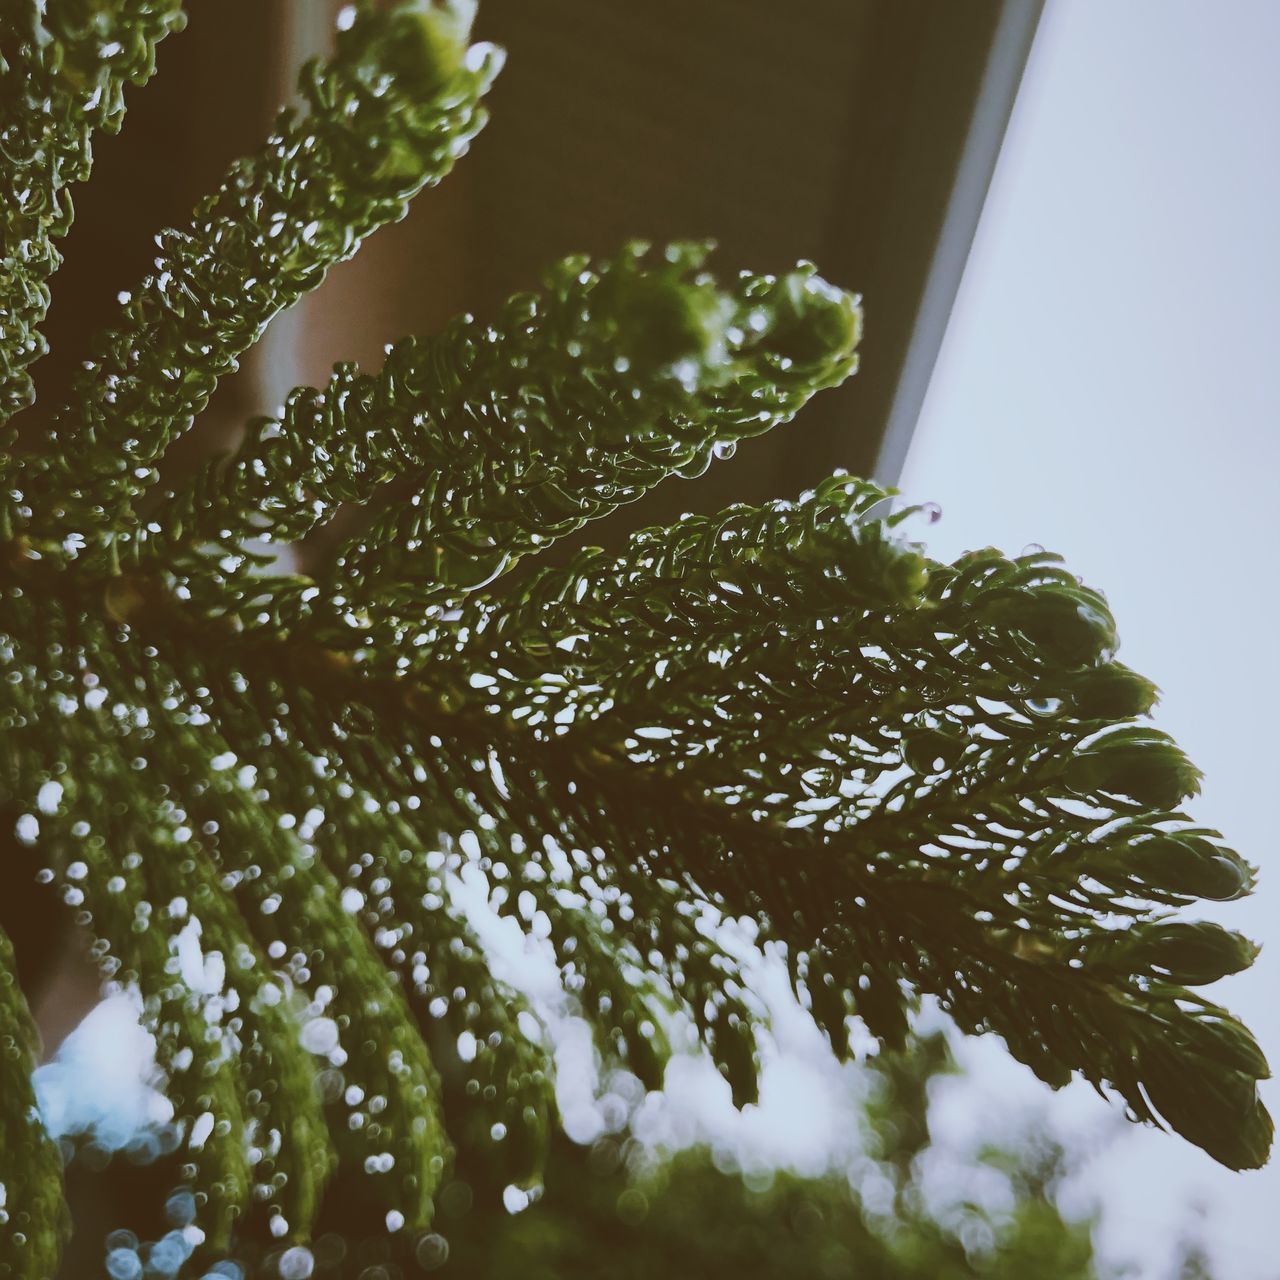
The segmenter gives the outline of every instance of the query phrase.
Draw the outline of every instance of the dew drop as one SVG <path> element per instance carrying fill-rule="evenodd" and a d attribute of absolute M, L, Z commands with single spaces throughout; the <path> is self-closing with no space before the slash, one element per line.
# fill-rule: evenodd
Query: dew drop
<path fill-rule="evenodd" d="M 314 1269 L 314 1258 L 310 1250 L 302 1246 L 295 1246 L 285 1251 L 280 1257 L 277 1266 L 281 1280 L 308 1280 Z M 273 1221 L 283 1221 L 283 1219 L 274 1219 Z"/>
<path fill-rule="evenodd" d="M 449 1254 L 448 1241 L 440 1234 L 432 1233 L 422 1237 L 415 1248 L 415 1256 L 420 1266 L 425 1270 L 436 1270 L 447 1261 Z"/>
<path fill-rule="evenodd" d="M 139 1280 L 143 1273 L 143 1265 L 137 1252 L 133 1248 L 120 1247 L 109 1250 L 105 1260 L 106 1271 L 111 1280 Z"/>
<path fill-rule="evenodd" d="M 171 1231 L 152 1247 L 147 1258 L 147 1271 L 163 1276 L 176 1276 L 193 1249 L 181 1231 Z"/>
<path fill-rule="evenodd" d="M 192 1127 L 189 1144 L 194 1149 L 200 1149 L 212 1133 L 214 1126 L 214 1117 L 212 1113 L 206 1111 L 197 1118 Z"/>
<path fill-rule="evenodd" d="M 339 1046 L 339 1033 L 337 1024 L 332 1018 L 320 1017 L 311 1019 L 303 1025 L 300 1038 L 302 1046 L 309 1052 L 321 1055 L 329 1055 Z"/>
<path fill-rule="evenodd" d="M 1029 698 L 1026 703 L 1027 708 L 1036 715 L 1051 716 L 1060 710 L 1062 706 L 1062 700 L 1055 697 Z"/>
<path fill-rule="evenodd" d="M 181 1227 L 189 1225 L 194 1221 L 196 1214 L 196 1204 L 194 1196 L 189 1190 L 182 1189 L 173 1193 L 165 1204 L 165 1217 L 172 1225 Z"/>
<path fill-rule="evenodd" d="M 51 815 L 56 813 L 63 795 L 63 785 L 53 779 L 42 784 L 37 794 L 36 807 L 42 814 Z"/>

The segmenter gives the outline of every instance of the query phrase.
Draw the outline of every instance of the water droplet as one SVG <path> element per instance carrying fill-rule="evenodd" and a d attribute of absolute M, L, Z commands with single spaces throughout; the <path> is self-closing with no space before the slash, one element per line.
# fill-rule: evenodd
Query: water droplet
<path fill-rule="evenodd" d="M 106 1269 L 111 1280 L 139 1280 L 143 1273 L 143 1265 L 137 1252 L 131 1248 L 113 1248 L 108 1252 L 105 1262 Z"/>
<path fill-rule="evenodd" d="M 36 806 L 42 814 L 51 815 L 56 813 L 63 795 L 63 787 L 61 783 L 51 780 L 42 784 L 37 794 Z"/>
<path fill-rule="evenodd" d="M 305 1280 L 312 1275 L 314 1267 L 314 1258 L 310 1250 L 301 1246 L 296 1246 L 286 1250 L 280 1257 L 277 1266 L 281 1280 Z"/>
<path fill-rule="evenodd" d="M 424 1270 L 435 1270 L 447 1261 L 449 1254 L 449 1246 L 447 1240 L 439 1234 L 432 1233 L 422 1237 L 415 1248 L 415 1257 Z"/>
<path fill-rule="evenodd" d="M 300 1038 L 302 1046 L 309 1052 L 320 1055 L 329 1055 L 339 1046 L 339 1033 L 337 1023 L 331 1018 L 321 1017 L 311 1019 L 303 1026 Z"/>
<path fill-rule="evenodd" d="M 210 1112 L 203 1112 L 193 1124 L 189 1141 L 189 1145 L 194 1149 L 201 1149 L 213 1131 L 214 1125 L 214 1115 Z"/>
<path fill-rule="evenodd" d="M 147 1258 L 147 1271 L 163 1276 L 176 1276 L 192 1250 L 191 1246 L 180 1231 L 171 1231 L 152 1247 Z"/>
<path fill-rule="evenodd" d="M 183 1189 L 173 1193 L 165 1204 L 165 1218 L 175 1226 L 186 1226 L 194 1221 L 196 1214 L 196 1204 L 194 1196 L 189 1190 Z"/>
<path fill-rule="evenodd" d="M 1027 709 L 1036 715 L 1049 716 L 1058 712 L 1062 706 L 1062 699 L 1055 697 L 1040 697 L 1026 699 Z"/>
<path fill-rule="evenodd" d="M 514 1185 L 509 1185 L 504 1188 L 502 1195 L 504 1206 L 511 1215 L 521 1212 L 528 1207 L 531 1199 L 529 1193 Z"/>

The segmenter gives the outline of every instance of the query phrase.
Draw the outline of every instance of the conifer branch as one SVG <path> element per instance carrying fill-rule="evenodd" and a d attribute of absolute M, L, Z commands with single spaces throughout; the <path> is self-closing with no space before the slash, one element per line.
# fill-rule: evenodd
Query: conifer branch
<path fill-rule="evenodd" d="M 180 0 L 75 0 L 49 5 L 32 0 L 12 0 L 0 17 L 0 311 L 0 431 L 11 416 L 31 403 L 35 392 L 27 368 L 48 349 L 39 331 L 50 301 L 48 282 L 62 261 L 55 242 L 69 230 L 73 215 L 69 187 L 89 176 L 93 132 L 118 132 L 125 112 L 124 86 L 144 84 L 155 71 L 155 48 L 162 38 L 185 25 Z"/>
<path fill-rule="evenodd" d="M 497 51 L 466 47 L 469 3 L 366 3 L 350 11 L 333 59 L 303 73 L 309 114 L 286 113 L 262 153 L 238 164 L 186 231 L 165 233 L 155 275 L 129 301 L 35 450 L 7 469 L 0 533 L 0 802 L 94 940 L 105 979 L 137 985 L 186 1148 L 202 1230 L 215 1248 L 264 1217 L 284 1240 L 305 1242 L 331 1187 L 389 1225 L 426 1229 L 450 1159 L 524 1186 L 539 1181 L 555 1116 L 546 1009 L 501 978 L 463 899 L 520 924 L 558 968 L 565 1003 L 590 1022 L 600 1055 L 657 1088 L 677 1041 L 692 1027 L 741 1102 L 755 1096 L 762 1013 L 729 926 L 783 957 L 796 990 L 842 1056 L 854 1017 L 888 1046 L 904 1042 L 915 998 L 931 993 L 966 1032 L 992 1031 L 1053 1086 L 1078 1075 L 1121 1094 L 1133 1117 L 1169 1125 L 1232 1169 L 1264 1162 L 1272 1130 L 1255 1088 L 1268 1066 L 1246 1028 L 1194 990 L 1249 965 L 1257 949 L 1239 934 L 1174 914 L 1199 898 L 1228 901 L 1252 889 L 1249 864 L 1182 811 L 1201 775 L 1148 720 L 1156 688 L 1115 660 L 1116 628 L 1105 601 L 1050 556 L 972 552 L 950 565 L 930 561 L 889 492 L 839 474 L 798 500 L 693 517 L 487 589 L 507 567 L 670 477 L 697 474 L 741 439 L 777 425 L 855 368 L 861 310 L 809 268 L 715 286 L 696 246 L 561 263 L 539 295 L 517 295 L 489 327 L 464 317 L 438 337 L 396 343 L 377 375 L 340 365 L 325 390 L 301 388 L 238 449 L 144 508 L 158 461 L 266 323 L 451 165 L 480 127 Z M 0 110 L 29 113 L 42 75 L 55 108 L 3 137 L 24 195 L 2 226 L 31 240 L 31 261 L 5 256 L 4 303 L 19 319 L 1 371 L 7 408 L 20 404 L 70 181 L 84 172 L 89 127 L 118 121 L 120 83 L 148 74 L 156 38 L 181 21 L 175 6 L 67 2 L 52 44 L 34 42 L 36 6 L 17 9 L 0 36 L 17 88 Z M 31 1024 L 0 936 L 0 1208 L 19 1229 L 0 1234 L 0 1273 L 50 1275 L 62 1229 L 60 1164 L 32 1120 Z M 297 542 L 350 505 L 359 527 L 313 578 L 272 576 L 260 544 Z M 98 18 L 125 21 L 134 37 L 109 55 Z"/>
<path fill-rule="evenodd" d="M 598 267 L 578 256 L 551 272 L 545 293 L 516 295 L 491 326 L 463 318 L 438 337 L 397 342 L 376 376 L 341 364 L 325 391 L 302 387 L 291 393 L 281 420 L 259 420 L 234 458 L 212 460 L 155 513 L 154 532 L 139 547 L 141 564 L 200 554 L 184 586 L 224 605 L 270 592 L 245 541 L 297 542 L 346 504 L 376 504 L 323 578 L 338 607 L 351 606 L 370 618 L 419 612 L 493 579 L 520 558 L 642 494 L 670 475 L 696 475 L 742 440 L 789 420 L 816 391 L 840 382 L 855 369 L 860 317 L 857 299 L 824 283 L 807 263 L 781 279 L 744 274 L 723 291 L 703 271 L 704 247 L 678 244 L 657 255 L 635 245 Z M 267 613 L 274 626 L 288 616 L 282 602 Z"/>
<path fill-rule="evenodd" d="M 5 1189 L 0 1204 L 0 1276 L 52 1275 L 72 1224 L 62 1196 L 62 1160 L 57 1146 L 48 1135 L 37 1107 L 32 1078 L 37 1059 L 38 1037 L 18 982 L 13 948 L 4 930 L 0 930 L 0 1167 L 0 1185 Z"/>
<path fill-rule="evenodd" d="M 205 635 L 164 592 L 128 615 L 165 650 L 191 653 L 240 641 L 224 658 L 258 694 L 288 705 L 293 736 L 358 788 L 354 800 L 375 809 L 413 776 L 427 804 L 400 820 L 424 849 L 469 838 L 482 867 L 506 866 L 514 888 L 543 912 L 566 969 L 621 1036 L 616 1050 L 650 1079 L 654 1070 L 635 1059 L 653 1039 L 656 993 L 618 976 L 664 954 L 690 962 L 670 969 L 666 988 L 686 995 L 712 1052 L 743 1098 L 754 1089 L 749 1012 L 734 995 L 734 970 L 681 926 L 680 901 L 713 903 L 780 942 L 838 1048 L 847 1047 L 844 1021 L 855 1009 L 875 1034 L 895 1042 L 905 1029 L 906 983 L 938 997 L 964 1027 L 999 1030 L 1017 1054 L 1056 1084 L 1075 1070 L 1121 1089 L 1138 1115 L 1155 1115 L 1139 1090 L 1148 1061 L 1165 1090 L 1162 1109 L 1171 1120 L 1183 1106 L 1164 1058 L 1172 1042 L 1211 1076 L 1220 1038 L 1248 1037 L 1234 1022 L 1205 1048 L 1184 988 L 1248 963 L 1248 944 L 1213 926 L 1171 927 L 1157 911 L 1198 891 L 1229 898 L 1247 890 L 1251 872 L 1238 856 L 1176 812 L 1197 777 L 1167 738 L 1126 721 L 1150 707 L 1152 688 L 1110 660 L 1115 628 L 1101 600 L 1040 555 L 1013 562 L 988 552 L 952 567 L 930 564 L 895 532 L 906 513 L 883 515 L 884 492 L 839 476 L 799 503 L 731 511 L 637 536 L 621 558 L 590 552 L 499 599 L 475 595 L 459 617 L 442 624 L 409 675 L 379 674 L 376 664 L 235 631 Z M 1249 1163 L 1263 1148 L 1267 1123 L 1241 1065 L 1222 1094 L 1224 1140 L 1191 1126 L 1224 1162 Z M 557 888 L 541 843 L 551 832 L 563 849 L 586 851 L 611 942 Z M 279 728 L 265 737 L 261 703 L 247 706 L 239 728 L 225 717 L 235 698 L 222 690 L 223 733 L 247 759 L 261 740 L 278 763 L 290 755 Z M 272 765 L 273 800 L 292 809 L 316 803 L 323 791 Z M 799 602 L 771 650 L 781 590 Z M 1128 917 L 1127 947 L 1118 947 L 1114 923 Z M 752 654 L 749 679 L 733 654 Z"/>
<path fill-rule="evenodd" d="M 262 151 L 233 165 L 219 192 L 199 204 L 188 229 L 161 232 L 154 273 L 125 301 L 118 322 L 96 340 L 91 359 L 15 481 L 21 496 L 16 515 L 35 531 L 69 527 L 92 541 L 107 537 L 126 546 L 133 533 L 132 503 L 156 478 L 155 466 L 172 440 L 187 429 L 223 375 L 232 371 L 272 317 L 319 283 L 330 266 L 351 256 L 368 233 L 403 216 L 412 195 L 446 175 L 486 120 L 479 101 L 500 67 L 497 51 L 480 44 L 467 51 L 452 21 L 452 12 L 418 0 L 405 0 L 387 12 L 365 5 L 338 36 L 335 54 L 327 63 L 310 62 L 299 80 L 308 111 L 284 110 Z"/>

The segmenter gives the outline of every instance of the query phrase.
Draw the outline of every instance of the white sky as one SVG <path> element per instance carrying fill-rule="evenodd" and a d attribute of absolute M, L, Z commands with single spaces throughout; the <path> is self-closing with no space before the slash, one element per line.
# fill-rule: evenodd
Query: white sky
<path fill-rule="evenodd" d="M 1269 945 L 1252 973 L 1222 985 L 1221 998 L 1253 1024 L 1273 1062 L 1280 1063 L 1280 1016 L 1274 995 L 1280 970 L 1280 864 L 1273 823 L 1280 688 L 1272 672 L 1280 628 L 1276 478 L 1280 470 L 1280 252 L 1275 241 L 1280 221 L 1280 2 L 1265 0 L 1050 0 L 901 485 L 911 500 L 938 500 L 945 515 L 928 537 L 940 557 L 990 543 L 1015 552 L 1032 541 L 1063 553 L 1082 578 L 1105 591 L 1119 620 L 1125 661 L 1156 680 L 1165 692 L 1156 722 L 1179 739 L 1208 776 L 1194 816 L 1218 828 L 1264 872 L 1256 898 L 1213 914 Z M 1110 1203 L 1106 1249 L 1142 1263 L 1143 1276 L 1159 1276 L 1191 1199 L 1203 1200 L 1222 1280 L 1280 1278 L 1280 1166 L 1252 1175 L 1228 1175 L 1178 1139 L 1134 1131 L 1094 1164 L 1087 1179 Z M 1067 1122 L 1102 1105 L 1070 1095 L 1059 1108 Z M 996 1061 L 987 1097 L 994 1108 L 1006 1083 Z M 1271 1087 L 1268 1105 L 1280 1112 L 1280 1090 Z"/>

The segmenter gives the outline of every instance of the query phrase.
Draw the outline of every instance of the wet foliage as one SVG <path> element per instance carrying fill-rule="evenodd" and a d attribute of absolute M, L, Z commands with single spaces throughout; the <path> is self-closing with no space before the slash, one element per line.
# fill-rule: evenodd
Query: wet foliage
<path fill-rule="evenodd" d="M 157 465 L 267 322 L 454 164 L 481 126 L 499 51 L 466 44 L 466 6 L 415 2 L 345 9 L 332 57 L 303 71 L 304 111 L 285 111 L 260 153 L 237 163 L 187 227 L 161 233 L 155 272 L 128 294 L 62 403 L 7 425 L 0 518 L 0 806 L 27 858 L 77 916 L 111 989 L 138 991 L 175 1119 L 167 1131 L 187 1194 L 173 1232 L 210 1258 L 255 1235 L 301 1251 L 332 1209 L 358 1228 L 428 1233 L 455 1166 L 496 1188 L 540 1186 L 556 1126 L 550 1013 L 571 1007 L 592 1025 L 598 1057 L 657 1088 L 673 1044 L 696 1039 L 745 1103 L 755 1095 L 763 1011 L 722 921 L 784 958 L 797 992 L 843 1056 L 856 1020 L 888 1047 L 903 1044 L 911 1001 L 927 992 L 968 1032 L 992 1031 L 1051 1085 L 1078 1074 L 1237 1169 L 1265 1160 L 1272 1128 L 1255 1090 L 1267 1067 L 1249 1031 L 1194 989 L 1250 964 L 1253 945 L 1216 925 L 1172 918 L 1196 899 L 1231 900 L 1252 888 L 1249 865 L 1181 811 L 1200 775 L 1148 718 L 1156 690 L 1119 662 L 1107 603 L 1049 555 L 980 551 L 941 565 L 908 535 L 924 513 L 844 474 L 795 500 L 689 518 L 545 570 L 536 553 L 669 477 L 693 476 L 855 371 L 861 307 L 804 263 L 786 275 L 714 279 L 702 246 L 626 247 L 609 261 L 566 260 L 486 326 L 464 317 L 436 337 L 405 339 L 375 374 L 340 365 L 327 387 L 296 389 L 278 417 L 251 423 L 237 453 L 160 485 Z M 177 5 L 126 0 L 10 1 L 0 19 L 5 417 L 25 405 L 46 290 L 94 129 L 119 124 L 122 86 L 150 73 L 156 39 L 182 24 Z M 0 953 L 0 1275 L 50 1276 L 63 1234 L 57 1151 L 34 1124 L 30 1019 L 7 957 Z M 561 975 L 557 1002 L 529 993 L 483 935 L 492 917 L 515 919 Z M 295 572 L 279 553 L 317 529 L 333 529 L 332 553 Z"/>

